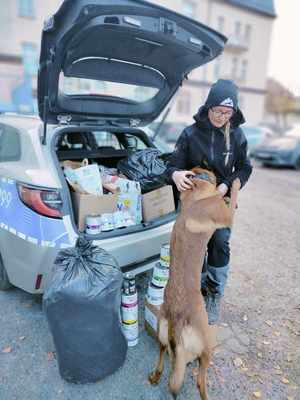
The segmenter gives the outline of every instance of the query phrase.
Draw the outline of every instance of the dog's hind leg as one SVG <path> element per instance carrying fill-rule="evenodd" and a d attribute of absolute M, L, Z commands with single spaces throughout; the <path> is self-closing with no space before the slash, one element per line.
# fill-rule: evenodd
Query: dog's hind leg
<path fill-rule="evenodd" d="M 178 345 L 176 345 L 174 353 L 174 357 L 173 368 L 170 376 L 169 383 L 169 387 L 172 394 L 175 399 L 177 397 L 176 396 L 179 392 L 184 380 L 185 373 L 186 367 L 186 363 L 185 350 L 182 344 Z"/>
<path fill-rule="evenodd" d="M 200 358 L 199 359 L 199 373 L 197 379 L 197 384 L 199 391 L 201 400 L 209 400 L 207 392 L 206 380 L 207 376 L 207 372 L 209 365 L 210 360 L 210 356 L 208 352 L 203 351 Z"/>
<path fill-rule="evenodd" d="M 166 350 L 166 346 L 161 344 L 160 345 L 160 351 L 159 360 L 158 364 L 156 368 L 149 376 L 149 382 L 153 385 L 155 385 L 159 383 L 163 371 L 164 365 L 164 354 Z"/>

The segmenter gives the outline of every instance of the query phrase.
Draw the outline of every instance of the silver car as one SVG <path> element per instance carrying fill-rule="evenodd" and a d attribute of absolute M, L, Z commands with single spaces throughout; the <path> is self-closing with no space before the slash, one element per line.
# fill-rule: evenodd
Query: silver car
<path fill-rule="evenodd" d="M 163 8 L 141 0 L 120 0 L 108 3 L 103 0 L 65 0 L 55 15 L 45 22 L 42 38 L 38 84 L 38 96 L 39 118 L 1 114 L 0 122 L 0 289 L 6 289 L 13 285 L 32 293 L 42 293 L 49 282 L 51 268 L 59 250 L 74 245 L 79 233 L 75 222 L 69 188 L 65 180 L 61 165 L 64 160 L 81 160 L 85 158 L 109 167 L 115 167 L 118 161 L 133 151 L 155 146 L 142 127 L 153 121 L 163 110 L 191 70 L 210 61 L 222 52 L 226 38 L 202 24 Z M 139 272 L 152 268 L 159 256 L 161 245 L 169 241 L 170 233 L 176 216 L 175 212 L 150 222 L 93 236 L 85 236 L 115 256 L 123 271 Z"/>

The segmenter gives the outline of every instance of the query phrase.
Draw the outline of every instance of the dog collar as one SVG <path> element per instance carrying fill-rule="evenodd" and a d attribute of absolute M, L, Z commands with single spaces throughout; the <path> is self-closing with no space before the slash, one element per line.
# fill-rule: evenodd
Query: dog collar
<path fill-rule="evenodd" d="M 211 176 L 207 173 L 203 172 L 203 173 L 193 175 L 192 178 L 193 179 L 198 179 L 205 180 L 211 183 L 211 184 L 215 184 L 215 182 Z"/>

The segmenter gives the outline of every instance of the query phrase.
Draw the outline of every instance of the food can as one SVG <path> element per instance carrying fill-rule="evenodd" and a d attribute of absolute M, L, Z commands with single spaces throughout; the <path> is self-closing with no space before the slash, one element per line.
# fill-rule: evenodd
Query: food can
<path fill-rule="evenodd" d="M 163 303 L 164 293 L 164 287 L 159 287 L 155 285 L 152 283 L 150 283 L 147 293 L 147 300 L 150 304 L 155 305 L 160 305 Z"/>
<path fill-rule="evenodd" d="M 128 347 L 132 347 L 138 344 L 138 339 L 139 333 L 138 322 L 137 322 L 133 324 L 129 324 L 123 323 L 122 326 L 123 332 L 127 340 L 128 346 Z"/>
<path fill-rule="evenodd" d="M 117 211 L 113 213 L 114 225 L 115 229 L 118 229 L 126 226 L 125 223 L 125 216 L 123 211 Z"/>
<path fill-rule="evenodd" d="M 109 231 L 114 229 L 114 220 L 113 213 L 105 213 L 101 215 L 101 231 L 106 232 L 104 231 Z"/>
<path fill-rule="evenodd" d="M 168 268 L 164 266 L 159 263 L 156 263 L 153 270 L 152 281 L 153 284 L 158 287 L 163 288 L 165 287 L 168 281 L 169 277 L 169 268 Z"/>
<path fill-rule="evenodd" d="M 85 225 L 86 226 L 85 231 L 88 234 L 95 235 L 101 233 L 101 216 L 93 214 L 91 215 L 86 216 Z"/>
<path fill-rule="evenodd" d="M 137 292 L 133 294 L 128 294 L 122 293 L 121 307 L 122 321 L 123 322 L 127 324 L 132 324 L 138 321 L 138 299 Z"/>
<path fill-rule="evenodd" d="M 169 267 L 170 263 L 170 244 L 164 244 L 163 246 L 162 244 L 160 255 L 160 261 L 161 265 L 166 266 L 164 267 Z"/>

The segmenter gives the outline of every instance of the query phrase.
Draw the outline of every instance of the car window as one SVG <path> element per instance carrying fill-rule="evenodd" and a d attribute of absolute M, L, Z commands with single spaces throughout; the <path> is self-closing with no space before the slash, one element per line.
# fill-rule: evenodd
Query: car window
<path fill-rule="evenodd" d="M 20 135 L 17 129 L 5 124 L 0 124 L 0 162 L 15 161 L 19 161 L 21 156 L 21 152 Z"/>
<path fill-rule="evenodd" d="M 120 143 L 115 134 L 109 132 L 103 131 L 99 131 L 97 132 L 93 132 L 93 134 L 96 140 L 98 148 L 99 147 L 112 147 L 115 149 L 120 149 L 124 148 Z"/>

